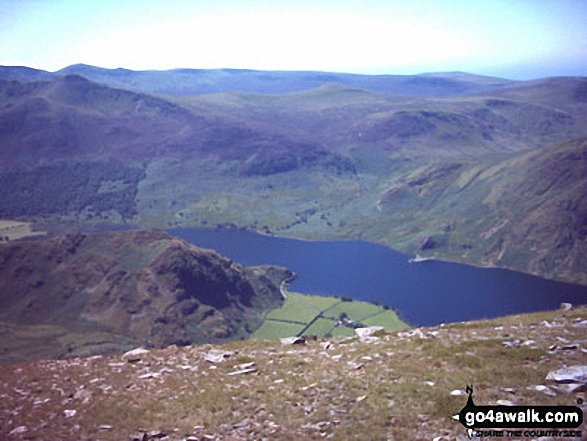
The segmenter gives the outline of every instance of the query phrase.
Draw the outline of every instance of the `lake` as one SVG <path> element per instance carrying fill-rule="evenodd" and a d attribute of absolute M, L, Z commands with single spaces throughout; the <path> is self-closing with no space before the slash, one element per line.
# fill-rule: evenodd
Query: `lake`
<path fill-rule="evenodd" d="M 552 281 L 514 271 L 494 268 L 483 268 L 462 264 L 438 261 L 408 263 L 409 256 L 382 245 L 359 241 L 309 241 L 261 235 L 250 231 L 186 228 L 167 230 L 171 234 L 184 239 L 200 247 L 214 249 L 236 262 L 248 265 L 273 264 L 287 267 L 298 275 L 292 286 L 293 291 L 310 294 L 347 296 L 357 300 L 374 301 L 391 307 L 399 312 L 402 318 L 412 325 L 429 326 L 445 323 L 495 317 L 511 314 L 558 308 L 561 302 L 584 304 L 587 299 L 587 286 Z"/>

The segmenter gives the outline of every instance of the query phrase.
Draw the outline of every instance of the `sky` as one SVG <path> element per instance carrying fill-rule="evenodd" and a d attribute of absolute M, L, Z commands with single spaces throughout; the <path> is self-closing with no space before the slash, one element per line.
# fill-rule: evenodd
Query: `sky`
<path fill-rule="evenodd" d="M 269 70 L 302 70 L 347 72 L 369 74 L 415 74 L 429 72 L 458 71 L 516 79 L 527 79 L 558 75 L 587 76 L 587 0 L 200 0 L 0 0 L 0 65 L 18 65 L 53 71 L 78 63 L 108 68 L 122 67 L 135 70 L 185 68 L 235 68 Z"/>

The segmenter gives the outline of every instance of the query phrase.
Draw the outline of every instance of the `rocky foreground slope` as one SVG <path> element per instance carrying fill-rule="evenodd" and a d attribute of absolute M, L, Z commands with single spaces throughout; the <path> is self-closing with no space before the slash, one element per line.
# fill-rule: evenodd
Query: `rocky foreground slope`
<path fill-rule="evenodd" d="M 578 405 L 583 407 L 587 382 L 585 375 L 571 379 L 571 386 L 546 379 L 550 372 L 573 366 L 581 366 L 587 372 L 587 308 L 528 314 L 485 321 L 472 322 L 343 340 L 307 342 L 293 345 L 272 341 L 240 341 L 221 346 L 208 345 L 150 350 L 135 350 L 127 354 L 0 365 L 0 436 L 4 439 L 154 440 L 300 440 L 304 439 L 367 440 L 466 440 L 464 428 L 450 417 L 466 404 L 465 385 L 474 384 L 475 404 Z M 579 427 L 585 440 L 587 426 Z"/>
<path fill-rule="evenodd" d="M 123 352 L 139 345 L 162 347 L 172 344 L 182 345 L 207 342 L 222 342 L 248 336 L 261 325 L 266 311 L 283 303 L 279 285 L 283 279 L 292 275 L 288 270 L 275 267 L 244 267 L 213 251 L 201 249 L 161 231 L 135 230 L 84 234 L 78 233 L 56 238 L 6 244 L 0 247 L 0 360 L 58 357 L 65 355 L 92 355 L 116 351 Z"/>

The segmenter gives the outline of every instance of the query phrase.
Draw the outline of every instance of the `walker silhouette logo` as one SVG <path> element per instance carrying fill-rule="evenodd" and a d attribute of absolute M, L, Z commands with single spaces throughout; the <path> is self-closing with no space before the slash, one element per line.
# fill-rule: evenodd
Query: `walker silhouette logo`
<path fill-rule="evenodd" d="M 501 405 L 489 406 L 476 406 L 473 400 L 473 386 L 467 386 L 466 391 L 468 395 L 467 403 L 458 414 L 458 420 L 468 431 L 470 438 L 474 433 L 477 437 L 486 435 L 478 429 L 491 429 L 500 428 L 496 431 L 491 431 L 491 436 L 521 436 L 521 431 L 512 431 L 504 429 L 570 429 L 579 427 L 583 421 L 583 411 L 577 406 L 509 406 Z M 554 436 L 575 436 L 581 431 L 568 431 L 550 430 Z M 531 436 L 536 435 L 535 431 L 525 431 Z"/>

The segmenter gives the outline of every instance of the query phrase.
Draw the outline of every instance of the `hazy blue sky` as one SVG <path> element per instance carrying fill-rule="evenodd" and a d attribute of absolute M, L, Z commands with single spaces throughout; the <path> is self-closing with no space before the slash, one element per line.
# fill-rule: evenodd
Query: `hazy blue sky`
<path fill-rule="evenodd" d="M 54 71 L 71 64 L 82 63 L 111 68 L 124 67 L 132 69 L 207 68 L 241 68 L 283 70 L 311 70 L 401 74 L 456 70 L 515 78 L 529 78 L 558 75 L 587 75 L 587 0 L 365 0 L 361 1 L 279 0 L 268 1 L 238 0 L 0 0 L 0 65 L 22 65 Z"/>

